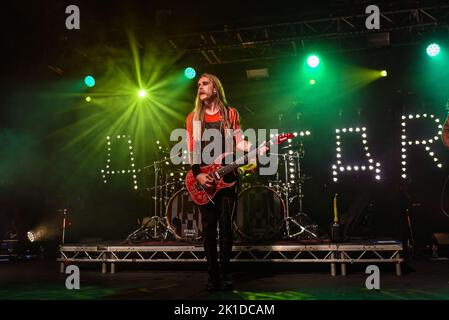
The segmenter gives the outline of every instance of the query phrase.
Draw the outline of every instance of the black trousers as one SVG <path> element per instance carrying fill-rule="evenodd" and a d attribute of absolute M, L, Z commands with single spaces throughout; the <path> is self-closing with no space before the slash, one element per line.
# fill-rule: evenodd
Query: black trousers
<path fill-rule="evenodd" d="M 203 231 L 203 243 L 208 265 L 209 280 L 218 280 L 220 276 L 226 280 L 230 272 L 230 260 L 232 251 L 233 241 L 232 212 L 237 199 L 235 187 L 220 190 L 213 200 L 215 204 L 209 203 L 200 207 Z M 217 247 L 217 239 L 218 237 L 220 249 L 218 258 Z"/>

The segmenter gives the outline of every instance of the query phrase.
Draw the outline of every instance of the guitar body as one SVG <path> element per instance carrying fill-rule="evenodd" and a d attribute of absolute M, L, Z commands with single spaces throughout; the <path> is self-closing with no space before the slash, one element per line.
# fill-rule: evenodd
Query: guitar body
<path fill-rule="evenodd" d="M 201 172 L 209 175 L 213 179 L 212 186 L 207 188 L 200 185 L 194 176 L 192 170 L 189 170 L 186 176 L 185 181 L 186 187 L 193 201 L 198 205 L 204 205 L 213 201 L 214 196 L 222 189 L 231 187 L 235 185 L 237 181 L 228 183 L 223 180 L 223 177 L 228 173 L 235 169 L 239 166 L 238 163 L 244 163 L 246 158 L 248 161 L 248 154 L 242 157 L 231 164 L 223 166 L 222 164 L 223 160 L 233 153 L 224 153 L 216 158 L 212 164 L 200 168 Z M 294 137 L 294 133 L 283 133 L 274 137 L 269 141 L 269 145 L 282 143 L 289 139 Z M 264 142 L 259 148 L 249 152 L 255 157 L 260 148 L 267 146 Z"/>
<path fill-rule="evenodd" d="M 212 199 L 221 189 L 231 187 L 235 185 L 237 181 L 230 183 L 226 183 L 223 178 L 217 179 L 213 174 L 214 172 L 224 167 L 220 164 L 214 163 L 207 166 L 201 167 L 201 173 L 210 174 L 214 181 L 212 183 L 212 187 L 208 188 L 204 187 L 204 188 L 200 185 L 194 176 L 191 169 L 187 174 L 185 180 L 186 187 L 193 201 L 198 205 L 204 205 L 210 202 L 209 198 Z"/>

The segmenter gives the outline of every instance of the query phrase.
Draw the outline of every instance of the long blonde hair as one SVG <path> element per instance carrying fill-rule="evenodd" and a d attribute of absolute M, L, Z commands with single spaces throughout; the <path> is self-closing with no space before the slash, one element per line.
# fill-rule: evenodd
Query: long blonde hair
<path fill-rule="evenodd" d="M 212 74 L 205 73 L 200 76 L 200 78 L 205 77 L 209 79 L 212 83 L 214 88 L 217 92 L 214 99 L 215 104 L 218 106 L 220 113 L 223 119 L 223 125 L 225 129 L 231 127 L 228 110 L 229 106 L 226 98 L 223 86 L 220 80 L 216 76 Z M 200 99 L 198 93 L 197 94 L 195 100 L 195 105 L 193 110 L 194 114 L 192 118 L 193 121 L 201 121 L 202 128 L 200 129 L 203 133 L 205 124 L 204 123 L 205 106 Z"/>

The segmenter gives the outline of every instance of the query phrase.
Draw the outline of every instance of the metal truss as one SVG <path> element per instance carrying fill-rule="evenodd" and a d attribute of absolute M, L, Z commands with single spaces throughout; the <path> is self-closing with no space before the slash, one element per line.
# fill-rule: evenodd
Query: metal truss
<path fill-rule="evenodd" d="M 114 246 L 106 247 L 106 251 L 108 252 L 109 256 L 108 262 L 182 262 L 205 262 L 206 260 L 202 246 L 132 246 L 128 247 Z"/>
<path fill-rule="evenodd" d="M 385 262 L 396 263 L 396 274 L 401 276 L 401 267 L 400 263 L 403 262 L 402 254 L 403 248 L 402 244 L 379 245 L 374 246 L 372 245 L 366 245 L 348 244 L 338 247 L 339 257 L 339 261 L 341 264 L 341 271 L 342 275 L 347 275 L 346 267 L 347 263 L 351 264 L 358 263 L 372 263 Z"/>
<path fill-rule="evenodd" d="M 346 263 L 396 263 L 396 274 L 401 275 L 400 267 L 403 260 L 401 254 L 403 247 L 401 243 L 396 242 L 387 244 L 323 244 L 311 245 L 299 244 L 277 245 L 235 245 L 233 248 L 231 261 L 236 262 L 317 263 L 330 263 L 331 275 L 336 276 L 336 264 L 341 262 L 342 275 L 346 275 Z M 115 273 L 115 263 L 136 263 L 207 262 L 202 245 L 132 246 L 60 246 L 61 257 L 57 260 L 61 262 L 61 272 L 64 272 L 64 264 L 73 263 L 98 262 L 102 263 L 102 272 L 107 273 L 107 263 L 110 263 L 111 273 Z"/>
<path fill-rule="evenodd" d="M 158 37 L 157 44 L 166 50 L 188 54 L 201 63 L 207 63 L 212 65 L 270 59 L 292 57 L 296 56 L 312 45 L 319 43 L 326 45 L 337 51 L 344 51 L 361 50 L 371 46 L 400 46 L 413 44 L 417 42 L 426 30 L 432 32 L 439 28 L 444 28 L 444 32 L 448 33 L 449 11 L 449 5 L 436 6 L 381 12 L 380 30 L 368 30 L 365 25 L 365 21 L 368 15 L 363 14 L 293 22 L 238 28 L 224 28 L 224 30 Z M 375 42 L 375 35 L 385 38 L 380 44 Z M 366 38 L 373 37 L 371 42 Z"/>
<path fill-rule="evenodd" d="M 75 246 L 62 246 L 60 249 L 61 256 L 60 261 L 93 262 L 103 262 L 107 257 L 107 250 L 102 249 L 98 246 L 92 245 L 94 246 L 79 246 L 73 245 Z"/>
<path fill-rule="evenodd" d="M 284 245 L 262 246 L 233 246 L 233 256 L 232 261 L 245 262 L 299 262 L 326 263 L 337 262 L 336 255 L 336 245 L 330 244 L 326 244 L 322 245 Z"/>

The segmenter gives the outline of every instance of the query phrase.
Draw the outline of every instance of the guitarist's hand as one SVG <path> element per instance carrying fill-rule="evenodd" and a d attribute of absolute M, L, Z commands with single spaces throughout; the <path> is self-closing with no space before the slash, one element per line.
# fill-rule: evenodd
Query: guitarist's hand
<path fill-rule="evenodd" d="M 197 181 L 204 187 L 212 187 L 212 184 L 213 180 L 209 175 L 204 173 L 201 173 L 196 176 Z"/>
<path fill-rule="evenodd" d="M 267 146 L 264 146 L 260 148 L 259 151 L 259 155 L 262 156 L 266 154 L 269 149 Z"/>

